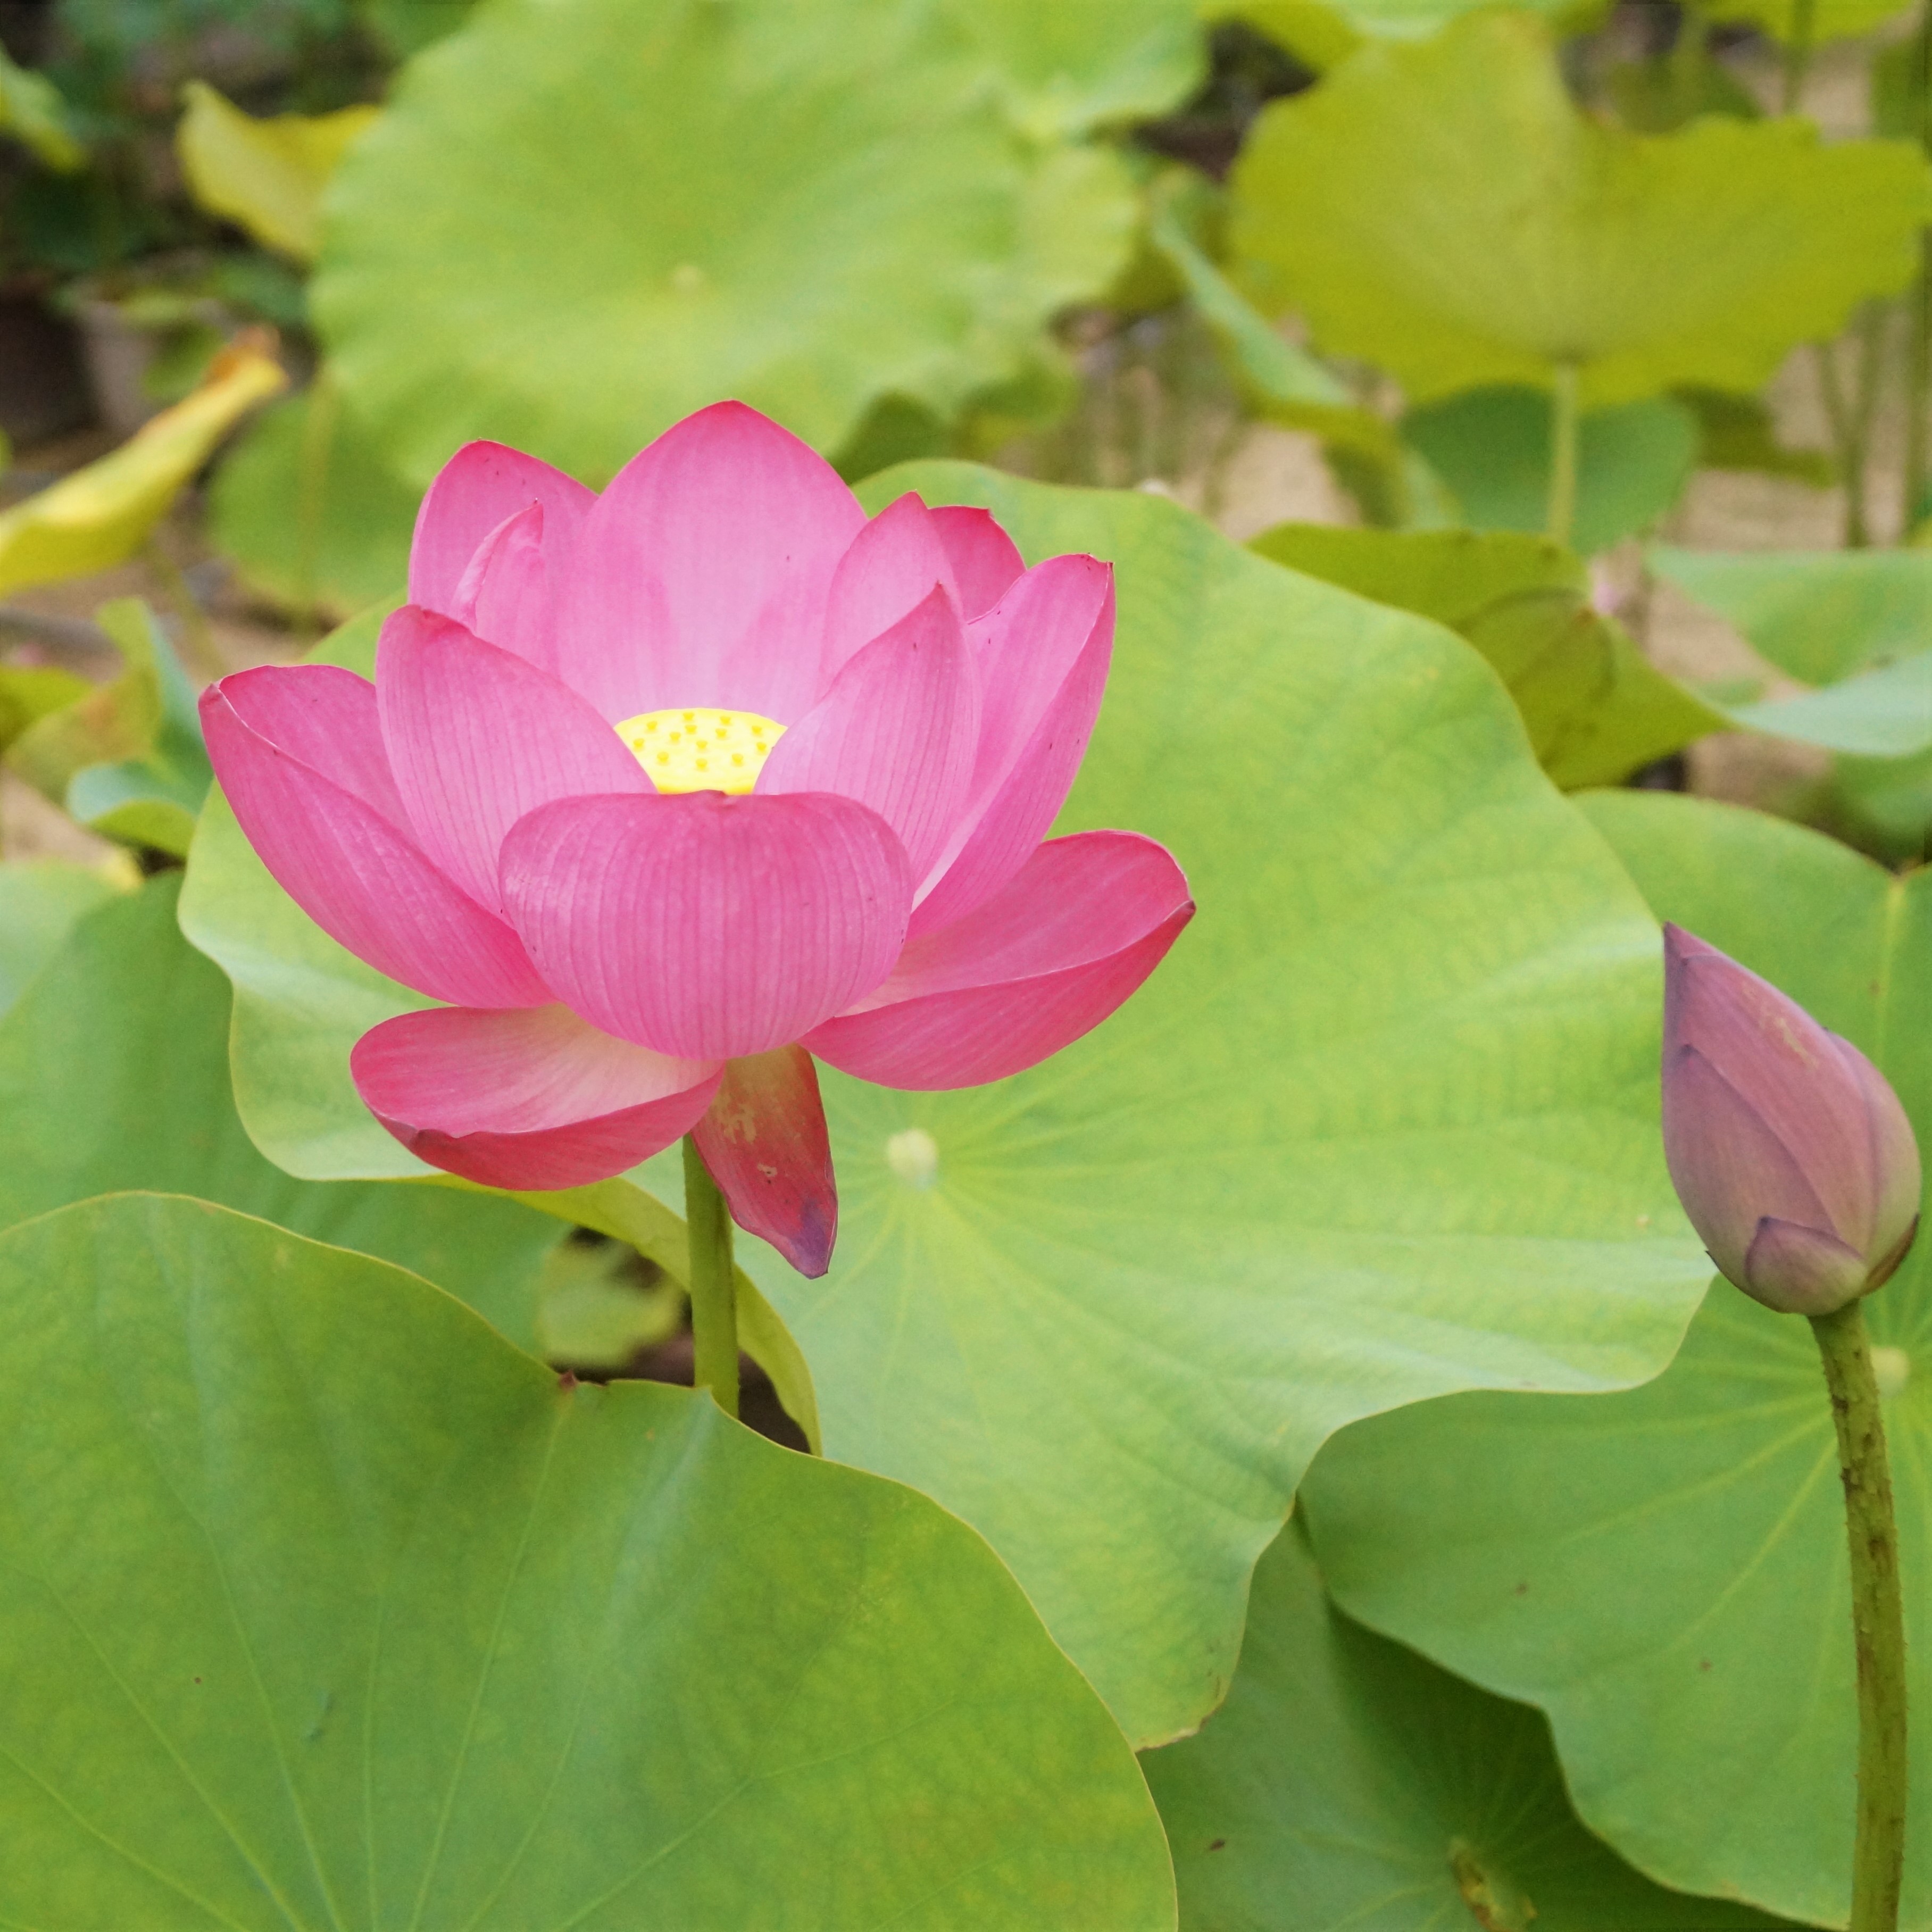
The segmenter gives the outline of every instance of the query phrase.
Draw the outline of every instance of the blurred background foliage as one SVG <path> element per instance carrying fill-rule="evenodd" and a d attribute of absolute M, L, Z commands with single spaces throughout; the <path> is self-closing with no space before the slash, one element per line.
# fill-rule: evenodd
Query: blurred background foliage
<path fill-rule="evenodd" d="M 706 399 L 733 393 L 786 421 L 856 478 L 906 458 L 964 454 L 1048 479 L 1165 489 L 1245 538 L 1281 522 L 1541 535 L 1592 567 L 1562 595 L 1459 626 L 1504 676 L 1559 783 L 1613 782 L 1687 754 L 1693 787 L 1773 804 L 1894 859 L 1924 852 L 1932 688 L 1924 627 L 1850 634 L 1828 674 L 1784 657 L 1648 550 L 1906 547 L 1899 596 L 1925 608 L 1916 548 L 1928 498 L 1925 33 L 1888 0 L 1468 7 L 1451 0 L 1138 0 L 1044 9 L 1012 0 L 848 0 L 812 8 L 722 0 L 6 0 L 0 22 L 0 423 L 26 458 L 3 480 L 16 506 L 198 390 L 224 344 L 253 329 L 292 390 L 196 459 L 172 513 L 76 550 L 76 571 L 138 554 L 137 578 L 94 586 L 147 592 L 190 630 L 271 656 L 399 586 L 417 494 L 460 440 L 496 435 L 600 483 L 641 442 Z M 14 657 L 92 645 L 77 586 L 0 607 Z M 1339 581 L 1382 596 L 1362 550 Z"/>

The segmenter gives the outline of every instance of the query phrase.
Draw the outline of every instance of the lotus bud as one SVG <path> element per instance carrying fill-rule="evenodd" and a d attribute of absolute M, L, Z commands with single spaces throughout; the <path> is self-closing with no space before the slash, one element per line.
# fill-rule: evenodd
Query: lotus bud
<path fill-rule="evenodd" d="M 1690 934 L 1666 924 L 1665 1010 L 1662 1072 L 1664 1137 L 1669 1168 L 1682 1203 L 1721 1274 L 1754 1298 L 1776 1311 L 1824 1316 L 1881 1286 L 1902 1262 L 1916 1232 L 1922 1185 L 1920 1156 L 1911 1125 L 1891 1086 L 1861 1052 L 1823 1028 L 1778 988 Z"/>

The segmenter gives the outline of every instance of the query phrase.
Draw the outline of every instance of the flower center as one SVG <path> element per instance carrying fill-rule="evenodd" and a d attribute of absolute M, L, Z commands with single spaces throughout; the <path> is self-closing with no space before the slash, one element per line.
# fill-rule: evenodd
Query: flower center
<path fill-rule="evenodd" d="M 614 728 L 661 793 L 670 794 L 706 790 L 743 794 L 752 791 L 767 755 L 787 728 L 757 714 L 698 708 L 654 712 L 628 718 Z"/>

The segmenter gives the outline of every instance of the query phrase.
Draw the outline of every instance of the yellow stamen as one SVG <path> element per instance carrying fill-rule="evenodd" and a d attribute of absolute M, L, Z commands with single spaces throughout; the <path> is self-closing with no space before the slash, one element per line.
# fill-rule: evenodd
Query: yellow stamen
<path fill-rule="evenodd" d="M 738 794 L 752 792 L 764 761 L 787 728 L 770 719 L 743 712 L 680 710 L 638 715 L 620 722 L 614 728 L 662 794 L 709 790 Z"/>

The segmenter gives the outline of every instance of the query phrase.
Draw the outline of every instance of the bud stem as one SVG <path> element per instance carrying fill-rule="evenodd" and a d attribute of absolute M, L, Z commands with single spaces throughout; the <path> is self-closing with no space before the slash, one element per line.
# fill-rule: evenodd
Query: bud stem
<path fill-rule="evenodd" d="M 692 1136 L 683 1140 L 686 1211 L 689 1243 L 688 1285 L 694 1346 L 694 1384 L 710 1390 L 719 1406 L 734 1418 L 739 1414 L 739 1356 L 732 1225 L 724 1199 Z"/>
<path fill-rule="evenodd" d="M 1859 1712 L 1857 1814 L 1850 1932 L 1897 1932 L 1903 1872 L 1908 1770 L 1905 1648 L 1894 1505 L 1880 1401 L 1873 1370 L 1862 1299 L 1856 1299 L 1830 1315 L 1811 1318 L 1833 1408 L 1846 1504 Z"/>

